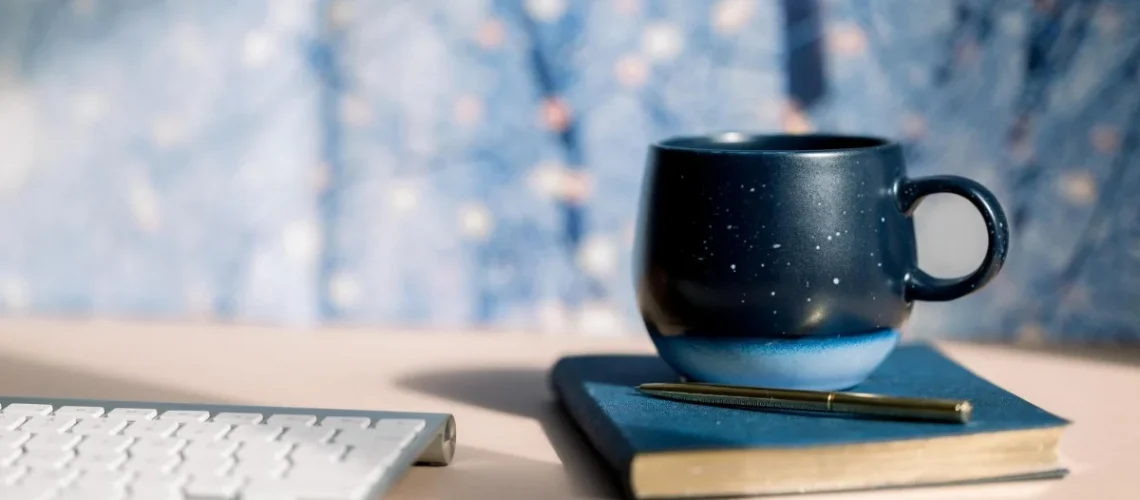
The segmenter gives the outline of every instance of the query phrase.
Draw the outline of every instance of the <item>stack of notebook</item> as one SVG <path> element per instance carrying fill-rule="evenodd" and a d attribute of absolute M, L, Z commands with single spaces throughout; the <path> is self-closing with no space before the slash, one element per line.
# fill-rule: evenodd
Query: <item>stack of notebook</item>
<path fill-rule="evenodd" d="M 870 378 L 851 391 L 913 397 L 967 399 L 973 404 L 973 416 L 968 424 L 899 421 L 830 414 L 765 411 L 701 405 L 654 398 L 636 391 L 637 384 L 677 381 L 678 376 L 654 356 L 574 356 L 561 359 L 552 370 L 551 383 L 567 411 L 621 479 L 633 499 L 703 497 L 869 489 L 907 486 L 1062 477 L 1066 472 L 1058 463 L 1057 443 L 1068 422 L 980 378 L 927 345 L 899 346 Z"/>

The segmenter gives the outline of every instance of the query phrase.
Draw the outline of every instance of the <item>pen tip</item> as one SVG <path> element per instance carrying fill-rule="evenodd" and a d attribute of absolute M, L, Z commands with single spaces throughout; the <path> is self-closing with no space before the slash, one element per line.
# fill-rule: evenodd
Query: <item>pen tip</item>
<path fill-rule="evenodd" d="M 964 402 L 959 403 L 955 409 L 958 411 L 961 422 L 967 422 L 970 420 L 973 408 L 971 403 L 967 401 L 962 401 Z"/>

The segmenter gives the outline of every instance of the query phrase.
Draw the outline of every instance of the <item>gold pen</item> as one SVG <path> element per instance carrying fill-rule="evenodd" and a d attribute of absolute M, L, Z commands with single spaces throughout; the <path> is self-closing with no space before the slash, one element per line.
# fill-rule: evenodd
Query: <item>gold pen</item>
<path fill-rule="evenodd" d="M 663 398 L 711 405 L 841 413 L 901 419 L 967 423 L 971 417 L 972 406 L 969 401 L 961 400 L 910 398 L 859 393 L 791 390 L 687 382 L 683 383 L 648 383 L 639 385 L 638 389 L 646 394 Z"/>

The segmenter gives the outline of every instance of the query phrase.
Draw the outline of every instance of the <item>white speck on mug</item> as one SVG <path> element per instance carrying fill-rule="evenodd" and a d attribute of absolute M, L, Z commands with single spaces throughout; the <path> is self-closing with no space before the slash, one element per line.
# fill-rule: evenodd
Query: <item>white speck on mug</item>
<path fill-rule="evenodd" d="M 840 279 L 836 277 L 836 278 L 833 279 L 833 284 L 838 285 L 840 283 Z"/>
<path fill-rule="evenodd" d="M 780 244 L 776 243 L 778 244 L 773 244 L 772 247 L 773 249 L 777 249 L 781 247 L 781 244 Z"/>

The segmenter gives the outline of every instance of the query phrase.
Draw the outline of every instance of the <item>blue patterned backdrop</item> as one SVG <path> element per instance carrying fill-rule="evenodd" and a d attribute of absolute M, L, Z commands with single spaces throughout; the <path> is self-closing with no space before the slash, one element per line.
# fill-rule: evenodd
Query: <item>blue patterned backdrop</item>
<path fill-rule="evenodd" d="M 521 329 L 599 335 L 640 334 L 628 266 L 633 222 L 647 143 L 665 136 L 735 129 L 754 131 L 834 131 L 885 135 L 904 141 L 913 174 L 955 173 L 975 178 L 995 190 L 1012 216 L 1015 240 L 1009 263 L 998 279 L 978 294 L 950 304 L 920 304 L 909 328 L 913 335 L 985 338 L 1033 343 L 1053 339 L 1137 340 L 1140 336 L 1140 213 L 1137 153 L 1140 113 L 1140 5 L 1126 0 L 1021 1 L 803 0 L 515 0 L 355 1 L 279 0 L 10 0 L 0 3 L 0 302 L 7 314 L 218 319 L 304 326 L 325 323 Z M 977 215 L 961 200 L 934 198 L 917 215 L 922 266 L 944 277 L 969 271 L 984 253 L 984 231 Z"/>

